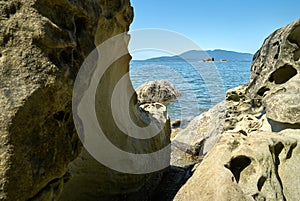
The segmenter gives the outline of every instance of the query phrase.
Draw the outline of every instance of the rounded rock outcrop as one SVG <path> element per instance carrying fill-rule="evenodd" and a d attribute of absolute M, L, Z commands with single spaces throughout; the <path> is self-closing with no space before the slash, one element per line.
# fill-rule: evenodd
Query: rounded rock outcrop
<path fill-rule="evenodd" d="M 299 200 L 300 175 L 298 169 L 300 161 L 300 133 L 299 86 L 300 82 L 299 75 L 300 65 L 299 61 L 300 33 L 300 19 L 276 31 L 269 36 L 254 57 L 252 65 L 250 83 L 227 91 L 224 110 L 219 110 L 213 117 L 218 115 L 222 118 L 206 119 L 213 127 L 220 128 L 219 132 L 206 131 L 205 124 L 198 125 L 193 122 L 201 122 L 207 114 L 217 109 L 216 106 L 193 121 L 175 137 L 172 143 L 179 146 L 186 144 L 189 149 L 180 149 L 194 159 L 201 156 L 201 161 L 191 161 L 198 163 L 193 174 L 177 193 L 173 200 L 220 200 L 224 201 L 235 200 L 264 200 L 268 201 L 275 200 Z M 178 154 L 178 150 L 172 150 L 173 159 L 183 158 L 184 154 Z M 183 162 L 185 166 L 190 161 L 178 160 L 174 162 Z M 213 142 L 212 146 L 207 146 L 208 141 Z M 192 131 L 200 130 L 198 133 Z M 211 141 L 217 137 L 218 140 Z"/>
<path fill-rule="evenodd" d="M 263 45 L 254 57 L 251 69 L 252 72 L 249 86 L 247 90 L 247 95 L 253 98 L 262 100 L 263 104 L 266 108 L 267 117 L 273 121 L 281 123 L 294 124 L 300 124 L 300 97 L 299 93 L 300 75 L 299 73 L 300 69 L 300 19 L 282 28 L 277 30 L 266 39 Z"/>
<path fill-rule="evenodd" d="M 163 80 L 157 80 L 153 81 L 150 81 L 140 86 L 136 89 L 136 92 L 138 96 L 139 103 L 142 104 L 147 103 L 158 102 L 163 104 L 167 104 L 167 103 L 176 101 L 177 98 L 181 95 L 177 88 L 171 83 L 169 81 Z"/>

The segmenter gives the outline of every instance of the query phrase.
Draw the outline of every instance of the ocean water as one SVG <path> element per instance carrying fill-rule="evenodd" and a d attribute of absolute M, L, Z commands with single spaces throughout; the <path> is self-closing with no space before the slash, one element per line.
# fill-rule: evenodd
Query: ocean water
<path fill-rule="evenodd" d="M 174 61 L 131 61 L 130 70 L 130 75 L 133 86 L 136 88 L 146 82 L 154 80 L 167 80 L 174 84 L 177 89 L 181 92 L 181 95 L 176 102 L 170 103 L 167 105 L 168 111 L 171 121 L 177 119 L 181 119 L 184 121 L 188 121 L 222 101 L 225 97 L 225 92 L 229 89 L 249 82 L 251 61 L 240 61 L 218 62 L 196 62 Z"/>

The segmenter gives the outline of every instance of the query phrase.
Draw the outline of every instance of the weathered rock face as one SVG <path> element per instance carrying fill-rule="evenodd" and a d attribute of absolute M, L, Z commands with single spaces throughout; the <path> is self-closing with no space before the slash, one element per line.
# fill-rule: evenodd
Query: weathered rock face
<path fill-rule="evenodd" d="M 202 160 L 205 155 L 209 152 L 216 143 L 220 136 L 224 130 L 225 114 L 226 109 L 225 102 L 222 102 L 213 108 L 193 119 L 185 128 L 180 130 L 177 134 L 172 141 L 171 165 L 178 166 L 182 167 L 188 165 L 193 164 Z"/>
<path fill-rule="evenodd" d="M 250 85 L 242 85 L 227 92 L 225 104 L 225 111 L 218 113 L 224 115 L 225 119 L 221 126 L 219 120 L 215 121 L 217 127 L 222 127 L 223 131 L 219 140 L 198 166 L 192 176 L 176 195 L 174 200 L 242 200 L 248 201 L 263 200 L 299 200 L 300 176 L 297 168 L 299 164 L 300 137 L 299 114 L 299 94 L 300 78 L 298 74 L 300 66 L 298 54 L 299 44 L 298 38 L 299 34 L 300 19 L 283 28 L 278 30 L 268 37 L 262 47 L 255 56 L 253 61 Z M 215 137 L 215 135 L 207 135 L 202 133 L 199 137 L 198 142 L 202 142 L 201 136 Z M 193 142 L 190 147 L 195 148 L 197 143 Z M 203 150 L 205 142 L 198 149 Z"/>
<path fill-rule="evenodd" d="M 92 1 L 83 1 L 14 0 L 0 2 L 0 78 L 1 82 L 0 97 L 0 151 L 1 155 L 0 170 L 0 200 L 54 200 L 61 190 L 64 182 L 68 163 L 76 157 L 80 150 L 79 142 L 73 124 L 71 110 L 72 86 L 78 70 L 83 60 L 95 46 L 93 41 L 96 32 L 97 20 L 100 14 L 99 3 Z"/>
<path fill-rule="evenodd" d="M 198 167 L 192 176 L 179 192 L 174 200 L 243 200 L 247 201 L 264 200 L 297 200 L 299 197 L 299 172 L 297 168 L 300 158 L 299 153 L 300 149 L 298 145 L 300 138 L 300 130 L 292 130 L 288 129 L 279 133 L 259 132 L 254 132 L 247 136 L 240 133 L 228 132 L 223 134 L 220 140 L 216 146 L 203 161 Z"/>
<path fill-rule="evenodd" d="M 180 95 L 180 93 L 173 84 L 165 80 L 156 80 L 154 81 L 146 82 L 146 83 L 138 87 L 136 90 L 140 104 L 147 103 L 158 102 L 164 104 L 176 101 L 176 100 Z"/>
<path fill-rule="evenodd" d="M 247 94 L 252 98 L 262 99 L 264 106 L 266 107 L 267 117 L 272 120 L 281 123 L 296 124 L 300 124 L 300 92 L 299 94 L 300 76 L 299 72 L 300 70 L 300 20 L 298 20 L 276 31 L 266 39 L 261 49 L 255 54 L 252 66 L 252 72 Z"/>
<path fill-rule="evenodd" d="M 121 33 L 127 32 L 133 17 L 132 8 L 128 0 L 105 1 L 45 0 L 12 0 L 0 2 L 0 77 L 1 81 L 0 88 L 0 154 L 0 200 L 46 200 L 58 200 L 64 184 L 69 178 L 67 171 L 69 163 L 77 157 L 81 150 L 81 145 L 75 131 L 72 115 L 72 92 L 75 79 L 84 60 L 94 48 L 109 38 Z M 93 167 L 95 171 L 90 174 L 98 183 L 103 177 L 101 194 L 106 191 L 115 194 L 128 194 L 150 186 L 155 187 L 154 177 L 158 183 L 161 173 L 145 175 L 134 176 L 113 172 L 96 161 L 84 150 L 76 161 L 69 166 L 71 173 L 81 170 L 88 173 Z M 105 90 L 97 94 L 97 109 L 107 107 L 104 111 L 109 112 L 109 102 L 111 97 L 106 95 L 112 92 L 112 88 L 122 75 L 128 72 L 130 56 L 126 54 L 114 63 L 111 73 L 103 78 Z M 133 98 L 130 104 L 130 110 L 134 115 L 134 121 L 147 126 L 146 118 L 139 120 L 146 113 L 138 108 L 137 99 Z M 71 188 L 74 195 L 90 195 L 88 199 L 98 199 L 99 192 L 93 188 L 87 189 Z M 99 119 L 104 115 L 106 128 L 111 131 L 112 140 L 117 136 L 118 132 L 108 115 L 99 112 Z M 110 58 L 105 57 L 122 45 L 127 51 L 128 36 L 122 42 L 114 44 L 108 52 L 98 52 L 103 61 Z M 153 140 L 151 145 L 157 148 L 161 144 L 169 143 L 168 134 L 169 130 L 167 121 L 163 138 Z M 138 150 L 143 148 L 136 146 L 125 137 L 120 137 L 119 141 Z M 128 77 L 125 93 L 132 95 L 134 91 Z M 80 181 L 90 179 L 85 175 L 78 179 L 73 174 L 73 180 Z M 76 196 L 76 200 L 87 200 Z M 161 116 L 161 119 L 167 120 L 166 116 Z M 83 164 L 78 162 L 84 158 Z M 69 192 L 65 187 L 64 192 Z M 121 190 L 120 186 L 126 187 Z M 66 200 L 71 197 L 65 196 Z M 109 194 L 106 199 L 110 199 Z"/>

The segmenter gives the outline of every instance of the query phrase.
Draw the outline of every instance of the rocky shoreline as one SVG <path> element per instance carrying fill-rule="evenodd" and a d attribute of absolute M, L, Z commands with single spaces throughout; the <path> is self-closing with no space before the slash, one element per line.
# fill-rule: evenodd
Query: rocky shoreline
<path fill-rule="evenodd" d="M 142 107 L 127 75 L 129 71 L 130 56 L 127 49 L 129 38 L 127 33 L 133 18 L 133 11 L 129 0 L 103 1 L 27 0 L 0 1 L 0 66 L 1 70 L 0 105 L 0 201 L 63 201 L 126 200 L 130 201 L 171 200 L 185 201 L 202 200 L 215 200 L 222 201 L 241 200 L 250 201 L 299 200 L 300 194 L 300 67 L 300 20 L 295 21 L 271 34 L 253 58 L 249 83 L 235 88 L 228 91 L 225 100 L 194 119 L 170 141 L 170 122 L 164 105 L 146 100 Z M 110 65 L 109 70 L 105 71 L 94 95 L 97 123 L 101 124 L 107 138 L 119 149 L 131 154 L 126 160 L 117 160 L 115 155 L 106 155 L 109 159 L 117 161 L 118 168 L 129 167 L 130 171 L 138 170 L 133 162 L 138 162 L 143 170 L 156 163 L 168 164 L 164 168 L 151 172 L 121 172 L 101 164 L 84 149 L 80 140 L 84 127 L 79 114 L 79 109 L 71 110 L 83 98 L 83 94 L 76 94 L 72 100 L 75 80 L 84 61 L 97 46 L 120 33 L 122 37 L 104 51 L 97 52 L 94 62 L 105 63 L 112 60 L 113 53 L 124 51 L 124 55 Z M 118 109 L 118 117 L 126 123 L 118 127 L 113 115 L 112 100 L 114 90 L 121 78 L 124 82 L 122 90 L 118 91 L 128 99 L 128 105 L 120 98 L 114 102 Z M 146 161 L 136 160 L 135 156 L 155 153 L 168 146 L 171 142 L 171 148 L 164 154 Z M 125 130 L 149 137 L 154 131 L 158 131 L 158 135 L 152 138 L 139 139 L 124 134 Z M 165 97 L 173 99 L 180 95 L 175 89 L 172 96 L 159 95 L 163 102 L 167 102 Z M 83 88 L 91 85 L 92 81 L 88 79 L 81 79 Z M 86 71 L 92 74 L 97 65 L 91 62 L 91 68 Z M 125 114 L 129 114 L 130 120 L 142 130 L 135 129 Z M 110 150 L 97 147 L 104 156 Z M 146 91 L 144 98 L 152 97 Z M 75 124 L 81 129 L 76 131 Z"/>
<path fill-rule="evenodd" d="M 178 133 L 174 141 L 188 145 L 186 151 L 176 152 L 174 159 L 196 156 L 203 158 L 191 177 L 176 194 L 174 200 L 276 200 L 295 200 L 299 199 L 300 179 L 298 168 L 300 161 L 300 149 L 299 145 L 300 135 L 300 124 L 299 95 L 300 77 L 299 73 L 300 67 L 299 55 L 300 35 L 300 19 L 276 31 L 267 38 L 262 47 L 255 55 L 252 64 L 250 84 L 243 85 L 228 91 L 224 102 L 198 117 L 188 125 L 186 129 Z M 208 123 L 199 123 L 206 118 Z M 218 131 L 210 132 L 212 128 L 219 129 Z M 214 111 L 218 110 L 217 115 Z M 188 134 L 191 138 L 186 137 Z M 221 106 L 221 110 L 217 109 Z"/>

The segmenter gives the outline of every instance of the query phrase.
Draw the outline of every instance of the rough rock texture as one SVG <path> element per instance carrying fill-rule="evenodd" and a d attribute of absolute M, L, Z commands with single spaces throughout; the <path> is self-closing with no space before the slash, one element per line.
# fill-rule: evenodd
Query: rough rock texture
<path fill-rule="evenodd" d="M 71 110 L 72 88 L 76 74 L 84 58 L 95 46 L 93 41 L 96 30 L 97 20 L 100 14 L 99 3 L 92 1 L 38 0 L 12 0 L 10 1 L 0 1 L 0 88 L 0 175 L 0 200 L 55 200 L 62 189 L 62 185 L 67 178 L 66 173 L 68 163 L 75 158 L 80 150 L 79 141 L 73 125 Z"/>
<path fill-rule="evenodd" d="M 156 80 L 154 81 L 146 82 L 146 83 L 138 87 L 136 90 L 140 104 L 147 103 L 158 102 L 164 104 L 176 101 L 177 98 L 181 95 L 180 93 L 173 84 L 165 80 Z"/>
<path fill-rule="evenodd" d="M 226 117 L 222 126 L 218 120 L 212 123 L 216 123 L 216 127 L 222 127 L 223 131 L 219 140 L 197 167 L 193 175 L 179 191 L 173 200 L 242 200 L 249 201 L 264 200 L 268 201 L 279 200 L 299 200 L 300 176 L 298 169 L 300 160 L 299 94 L 300 78 L 298 74 L 300 66 L 299 57 L 299 41 L 300 19 L 278 30 L 266 39 L 262 47 L 256 54 L 253 61 L 250 83 L 246 85 L 242 85 L 227 92 L 224 111 L 219 114 Z M 191 152 L 193 157 L 197 156 L 198 152 Z M 198 149 L 203 149 L 205 142 Z M 192 142 L 191 147 L 197 148 Z M 202 141 L 200 136 L 198 142 Z"/>
<path fill-rule="evenodd" d="M 180 130 L 172 140 L 171 165 L 178 166 L 182 167 L 188 165 L 201 161 L 203 157 L 207 154 L 215 144 L 224 130 L 223 126 L 225 121 L 225 102 L 222 102 L 213 108 L 193 119 L 185 128 Z"/>
<path fill-rule="evenodd" d="M 276 31 L 266 39 L 262 47 L 255 55 L 251 71 L 252 71 L 251 78 L 247 94 L 252 98 L 262 99 L 264 106 L 266 107 L 267 117 L 272 120 L 278 122 L 292 124 L 300 124 L 300 73 L 299 75 L 300 67 L 299 63 L 300 53 L 300 20 L 298 20 Z"/>
<path fill-rule="evenodd" d="M 292 130 L 288 129 L 279 133 L 261 132 L 254 132 L 247 136 L 240 133 L 230 132 L 224 133 L 216 146 L 208 155 L 198 167 L 193 175 L 181 189 L 174 200 L 232 200 L 243 200 L 247 201 L 264 200 L 297 200 L 300 195 L 299 190 L 300 186 L 299 181 L 300 175 L 297 167 L 300 161 L 300 149 L 298 145 L 300 138 L 300 130 Z"/>
<path fill-rule="evenodd" d="M 0 1 L 0 141 L 0 200 L 16 201 L 35 200 L 39 201 L 57 200 L 63 189 L 64 184 L 71 177 L 67 172 L 69 163 L 78 156 L 81 150 L 81 145 L 75 131 L 72 115 L 72 92 L 75 79 L 79 69 L 87 56 L 95 47 L 111 37 L 121 33 L 127 32 L 133 17 L 133 11 L 128 0 L 98 1 L 88 0 L 11 0 L 9 1 Z M 101 165 L 88 155 L 83 166 L 76 167 L 86 172 L 95 169 L 91 174 L 98 183 L 103 178 L 101 185 L 100 194 L 104 192 L 123 195 L 122 200 L 126 195 L 143 188 L 154 187 L 160 178 L 160 173 L 136 176 L 123 174 L 116 174 Z M 111 117 L 101 112 L 101 108 L 109 112 L 111 89 L 120 78 L 128 72 L 130 56 L 126 54 L 114 63 L 109 75 L 104 76 L 104 90 L 99 89 L 96 106 L 99 113 L 99 121 L 104 122 L 112 140 L 116 139 L 123 143 L 125 147 L 134 147 L 136 151 L 144 149 L 137 142 L 133 143 L 124 136 L 119 137 L 117 128 L 113 126 L 113 121 Z M 135 94 L 129 106 L 135 123 L 147 126 L 147 114 L 139 108 Z M 109 61 L 109 56 L 121 46 L 127 50 L 128 35 L 124 34 L 124 40 L 118 42 L 107 51 L 99 53 L 102 62 Z M 99 193 L 95 188 L 86 189 L 73 188 L 72 194 L 88 196 L 90 200 L 95 200 Z M 168 135 L 169 129 L 167 120 L 164 137 L 152 141 L 149 145 L 158 149 L 159 145 L 169 142 Z M 132 95 L 134 91 L 128 77 L 125 93 Z M 77 161 L 82 160 L 87 154 L 84 149 Z M 70 164 L 70 173 L 77 172 Z M 78 197 L 72 200 L 89 200 Z M 85 170 L 84 165 L 89 166 Z M 76 179 L 74 174 L 71 178 Z"/>

